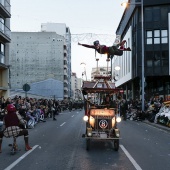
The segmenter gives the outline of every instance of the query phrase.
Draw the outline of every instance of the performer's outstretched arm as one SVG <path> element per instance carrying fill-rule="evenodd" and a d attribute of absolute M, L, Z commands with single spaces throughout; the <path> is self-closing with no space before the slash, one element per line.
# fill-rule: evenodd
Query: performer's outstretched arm
<path fill-rule="evenodd" d="M 83 47 L 91 48 L 95 49 L 95 46 L 93 45 L 82 44 L 78 42 L 78 45 L 85 46 Z"/>

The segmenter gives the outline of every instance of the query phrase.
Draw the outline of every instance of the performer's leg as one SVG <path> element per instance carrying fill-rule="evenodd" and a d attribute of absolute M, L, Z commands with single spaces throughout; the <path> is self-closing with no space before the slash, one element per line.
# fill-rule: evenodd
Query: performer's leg
<path fill-rule="evenodd" d="M 120 56 L 124 55 L 123 54 L 123 50 L 116 49 L 118 50 L 115 51 L 115 55 Z"/>
<path fill-rule="evenodd" d="M 23 136 L 24 134 L 25 147 L 26 152 L 27 151 L 33 148 L 31 147 L 30 146 L 28 142 L 28 130 L 26 129 L 22 129 L 24 130 L 21 130 L 18 136 Z"/>
<path fill-rule="evenodd" d="M 124 46 L 124 45 L 126 42 L 126 40 L 124 40 L 118 44 L 120 45 L 118 46 Z"/>
<path fill-rule="evenodd" d="M 111 55 L 115 55 L 115 51 L 119 48 L 116 46 L 113 46 L 109 47 L 109 55 L 108 53 L 109 57 Z"/>

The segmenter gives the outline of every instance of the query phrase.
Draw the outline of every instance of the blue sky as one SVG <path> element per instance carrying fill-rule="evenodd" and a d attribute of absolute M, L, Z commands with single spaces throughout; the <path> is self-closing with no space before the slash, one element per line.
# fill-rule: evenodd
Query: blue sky
<path fill-rule="evenodd" d="M 72 36 L 72 71 L 77 73 L 77 77 L 81 77 L 81 70 L 80 63 L 85 61 L 86 65 L 87 77 L 90 78 L 90 74 L 92 67 L 96 67 L 95 54 L 93 49 L 88 49 L 84 47 L 76 45 L 78 42 L 92 44 L 95 39 L 97 39 L 103 44 L 108 45 L 112 45 L 115 38 L 115 33 L 124 10 L 121 6 L 122 0 L 50 0 L 46 1 L 40 0 L 11 0 L 11 31 L 37 32 L 41 30 L 41 23 L 65 23 L 70 29 Z M 99 66 L 106 66 L 106 55 L 102 55 L 102 56 L 98 54 L 99 59 Z M 87 35 L 92 35 L 88 37 Z"/>

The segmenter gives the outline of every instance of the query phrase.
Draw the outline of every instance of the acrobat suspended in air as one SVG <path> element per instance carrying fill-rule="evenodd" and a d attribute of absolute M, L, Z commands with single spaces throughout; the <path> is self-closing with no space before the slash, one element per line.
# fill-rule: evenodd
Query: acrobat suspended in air
<path fill-rule="evenodd" d="M 124 45 L 126 42 L 126 40 L 123 41 L 118 44 L 114 45 L 109 47 L 105 45 L 100 45 L 100 43 L 97 39 L 96 42 L 95 40 L 93 44 L 95 45 L 90 45 L 78 43 L 78 45 L 81 45 L 88 48 L 92 48 L 96 50 L 98 53 L 103 54 L 107 54 L 108 56 L 108 57 L 116 55 L 120 56 L 123 55 L 123 51 L 131 51 L 131 49 L 129 47 L 127 48 L 124 47 Z"/>

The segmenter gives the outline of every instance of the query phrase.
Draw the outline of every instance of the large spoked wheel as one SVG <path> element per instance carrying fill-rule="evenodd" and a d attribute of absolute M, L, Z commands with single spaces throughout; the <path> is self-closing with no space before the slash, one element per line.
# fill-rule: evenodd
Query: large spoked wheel
<path fill-rule="evenodd" d="M 86 150 L 89 150 L 90 148 L 90 139 L 86 139 Z"/>
<path fill-rule="evenodd" d="M 119 150 L 119 139 L 115 139 L 114 142 L 114 150 L 117 151 Z"/>

